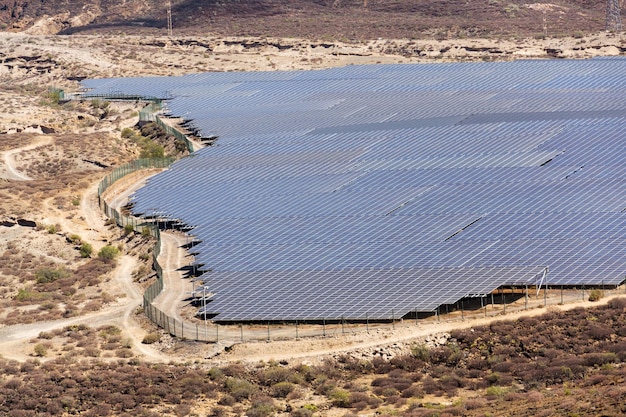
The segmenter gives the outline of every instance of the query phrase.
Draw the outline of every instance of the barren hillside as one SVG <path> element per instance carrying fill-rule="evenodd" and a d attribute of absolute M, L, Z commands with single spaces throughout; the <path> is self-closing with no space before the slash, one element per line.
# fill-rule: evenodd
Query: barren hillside
<path fill-rule="evenodd" d="M 520 0 L 455 0 L 443 1 L 421 0 L 254 0 L 250 1 L 232 0 L 172 0 L 172 20 L 175 34 L 196 35 L 209 33 L 232 36 L 265 36 L 300 37 L 312 39 L 357 40 L 384 38 L 422 39 L 435 37 L 441 39 L 494 36 L 561 36 L 595 32 L 605 29 L 605 14 L 606 2 L 602 0 L 559 0 L 549 3 Z M 127 33 L 163 34 L 167 32 L 167 2 L 152 0 L 101 0 L 97 1 L 39 0 L 0 0 L 0 28 L 7 30 L 29 30 L 34 33 Z"/>

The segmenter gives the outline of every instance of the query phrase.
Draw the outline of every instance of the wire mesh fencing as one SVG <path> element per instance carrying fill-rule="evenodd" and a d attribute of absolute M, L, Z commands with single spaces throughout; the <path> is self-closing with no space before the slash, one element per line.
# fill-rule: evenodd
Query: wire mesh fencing
<path fill-rule="evenodd" d="M 579 301 L 587 301 L 591 290 L 583 288 L 570 288 L 566 290 L 556 287 L 548 289 L 548 294 L 544 297 L 543 290 L 527 299 L 520 298 L 508 305 L 507 297 L 483 297 L 481 308 L 463 309 L 461 304 L 446 306 L 429 313 L 405 317 L 383 322 L 377 321 L 354 321 L 332 318 L 310 321 L 240 323 L 227 324 L 198 319 L 193 322 L 188 322 L 171 317 L 153 305 L 147 300 L 160 290 L 156 289 L 144 297 L 144 314 L 171 336 L 183 339 L 211 343 L 241 343 L 251 341 L 268 341 L 295 340 L 309 338 L 342 337 L 367 334 L 373 332 L 405 331 L 430 326 L 436 331 L 437 326 L 447 323 L 473 321 L 483 318 L 505 318 L 510 314 L 530 311 L 539 308 L 546 308 Z M 605 290 L 604 296 L 626 294 L 626 286 Z"/>

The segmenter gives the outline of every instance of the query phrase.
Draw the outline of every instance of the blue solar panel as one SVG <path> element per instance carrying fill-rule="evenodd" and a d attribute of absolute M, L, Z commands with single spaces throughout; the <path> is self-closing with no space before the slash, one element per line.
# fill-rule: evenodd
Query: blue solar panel
<path fill-rule="evenodd" d="M 192 227 L 198 241 L 196 261 L 207 269 L 200 290 L 212 295 L 206 311 L 221 321 L 399 317 L 411 311 L 427 311 L 469 295 L 486 294 L 501 285 L 533 284 L 549 267 L 548 283 L 555 285 L 620 285 L 626 274 L 626 93 L 626 58 L 610 59 L 354 66 L 327 70 L 262 73 L 212 73 L 166 78 L 86 80 L 92 96 L 116 92 L 165 98 L 170 114 L 185 118 L 204 136 L 218 136 L 215 144 L 173 164 L 169 170 L 149 180 L 132 198 L 134 213 L 177 219 Z"/>

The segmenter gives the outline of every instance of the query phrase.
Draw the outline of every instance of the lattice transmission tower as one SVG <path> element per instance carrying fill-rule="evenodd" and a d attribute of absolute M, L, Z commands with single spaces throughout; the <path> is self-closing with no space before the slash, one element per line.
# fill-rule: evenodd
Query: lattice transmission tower
<path fill-rule="evenodd" d="M 172 14 L 171 0 L 167 0 L 167 24 L 168 36 L 172 36 L 173 35 L 173 31 Z"/>
<path fill-rule="evenodd" d="M 606 15 L 606 31 L 614 31 L 618 32 L 623 30 L 623 28 L 620 13 L 620 0 L 607 0 Z"/>

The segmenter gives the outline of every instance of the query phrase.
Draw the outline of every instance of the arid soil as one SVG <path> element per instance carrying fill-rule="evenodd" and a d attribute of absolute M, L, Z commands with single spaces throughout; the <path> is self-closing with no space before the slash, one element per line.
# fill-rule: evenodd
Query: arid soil
<path fill-rule="evenodd" d="M 58 0 L 0 0 L 0 29 L 27 31 L 33 34 L 147 34 L 152 36 L 166 34 L 170 19 L 174 35 L 200 35 L 208 32 L 221 36 L 248 36 L 302 38 L 328 41 L 333 40 L 361 41 L 371 39 L 457 39 L 477 37 L 492 38 L 525 37 L 560 37 L 596 32 L 607 29 L 605 22 L 606 0 L 557 0 L 547 3 L 518 0 L 453 0 L 443 1 L 421 0 L 226 0 L 222 1 L 202 0 L 173 0 L 166 2 L 154 0 L 99 0 L 95 2 L 83 0 L 74 1 Z M 168 3 L 172 7 L 168 15 Z"/>

